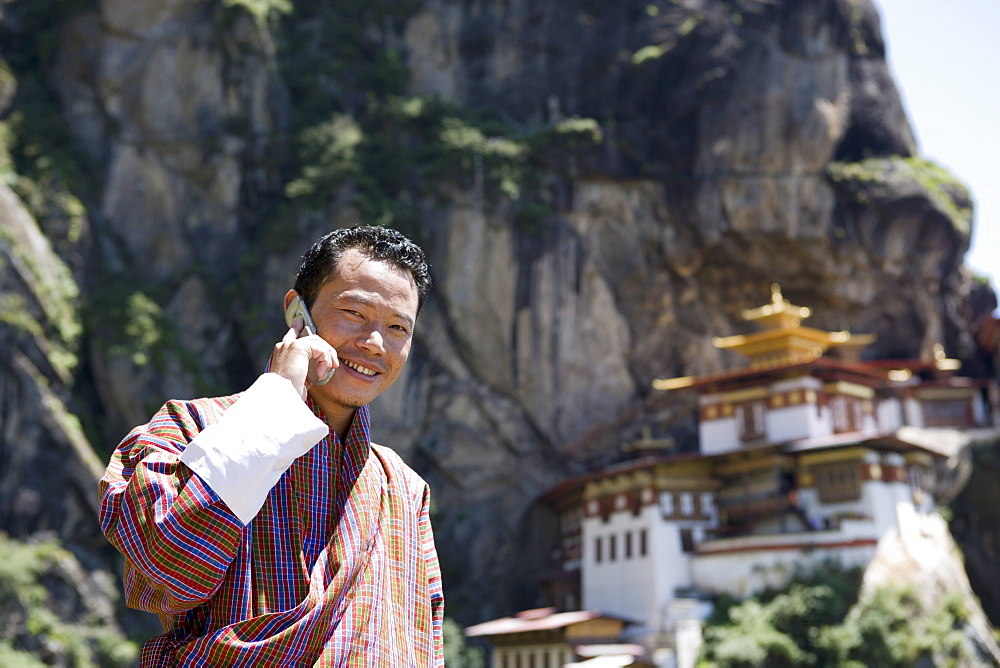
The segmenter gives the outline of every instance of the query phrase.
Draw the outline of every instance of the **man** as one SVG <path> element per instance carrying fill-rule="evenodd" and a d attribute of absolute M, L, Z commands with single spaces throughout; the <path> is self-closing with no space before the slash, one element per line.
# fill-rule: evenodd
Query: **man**
<path fill-rule="evenodd" d="M 269 370 L 239 396 L 168 402 L 147 425 L 135 428 L 116 450 L 101 483 L 101 523 L 106 536 L 126 557 L 125 586 L 128 606 L 159 614 L 166 632 L 143 645 L 141 666 L 442 666 L 443 599 L 439 568 L 430 525 L 428 486 L 392 450 L 370 443 L 368 404 L 397 379 L 409 353 L 415 321 L 431 283 L 423 251 L 400 233 L 375 226 L 337 230 L 319 240 L 304 256 L 293 290 L 285 296 L 285 307 L 300 294 L 316 322 L 316 334 L 301 336 L 304 324 L 298 319 L 272 351 Z M 328 383 L 312 382 L 335 370 Z"/>

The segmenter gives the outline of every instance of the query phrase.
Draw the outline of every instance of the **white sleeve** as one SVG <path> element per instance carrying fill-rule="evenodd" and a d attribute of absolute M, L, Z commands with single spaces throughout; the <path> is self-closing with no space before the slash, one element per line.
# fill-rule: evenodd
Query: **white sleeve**
<path fill-rule="evenodd" d="M 179 459 L 201 477 L 244 524 L 248 524 L 259 512 L 272 488 L 294 460 L 307 452 L 329 434 L 329 426 L 313 414 L 288 380 L 273 373 L 264 373 L 224 414 L 220 421 L 209 426 L 193 439 Z"/>

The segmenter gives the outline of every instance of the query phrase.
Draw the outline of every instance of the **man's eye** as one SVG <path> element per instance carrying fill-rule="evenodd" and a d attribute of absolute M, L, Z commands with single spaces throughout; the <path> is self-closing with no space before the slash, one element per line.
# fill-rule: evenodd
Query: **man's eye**
<path fill-rule="evenodd" d="M 408 332 L 407 328 L 401 325 L 391 325 L 390 328 L 404 334 L 408 333 Z"/>

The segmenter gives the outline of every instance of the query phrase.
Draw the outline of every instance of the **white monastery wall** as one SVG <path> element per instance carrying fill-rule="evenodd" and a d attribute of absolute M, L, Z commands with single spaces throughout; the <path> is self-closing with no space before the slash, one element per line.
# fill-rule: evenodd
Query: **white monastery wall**
<path fill-rule="evenodd" d="M 925 426 L 923 416 L 922 406 L 918 400 L 909 397 L 903 399 L 904 425 L 922 428 Z"/>
<path fill-rule="evenodd" d="M 713 455 L 738 450 L 741 446 L 735 418 L 729 417 L 709 421 L 701 420 L 699 426 L 699 435 L 701 454 L 706 455 Z"/>
<path fill-rule="evenodd" d="M 607 523 L 599 517 L 584 518 L 582 529 L 584 567 L 581 571 L 582 608 L 599 610 L 633 619 L 639 617 L 648 625 L 657 625 L 661 603 L 674 597 L 676 587 L 690 584 L 688 557 L 682 550 L 677 528 L 671 524 L 660 520 L 657 505 L 643 507 L 638 517 L 629 511 L 612 513 Z M 596 540 L 601 539 L 601 559 L 597 561 Z M 642 548 L 643 532 L 645 530 L 645 554 Z M 626 550 L 631 539 L 631 551 Z M 614 545 L 613 559 L 611 549 L 612 541 Z"/>
<path fill-rule="evenodd" d="M 903 406 L 901 400 L 894 397 L 879 401 L 876 407 L 876 412 L 879 430 L 886 432 L 892 432 L 903 426 Z"/>
<path fill-rule="evenodd" d="M 735 541 L 743 541 L 742 550 L 715 554 L 700 554 L 692 559 L 691 567 L 694 585 L 706 591 L 725 592 L 741 597 L 748 596 L 767 587 L 781 587 L 786 585 L 798 565 L 809 568 L 817 566 L 828 558 L 836 558 L 845 566 L 866 565 L 874 555 L 876 544 L 856 545 L 843 545 L 846 541 L 841 531 L 747 537 L 743 539 L 732 539 L 705 542 L 702 547 L 707 549 L 736 547 Z"/>
<path fill-rule="evenodd" d="M 806 404 L 771 409 L 767 411 L 765 419 L 765 427 L 768 440 L 772 442 L 781 442 L 822 435 L 823 422 L 816 415 L 816 405 Z"/>

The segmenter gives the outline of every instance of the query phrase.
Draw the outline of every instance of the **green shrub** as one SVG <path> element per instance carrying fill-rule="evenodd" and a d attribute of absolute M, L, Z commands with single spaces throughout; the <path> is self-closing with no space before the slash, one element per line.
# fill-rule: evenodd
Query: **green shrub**
<path fill-rule="evenodd" d="M 14 618 L 23 618 L 23 627 L 18 628 L 16 621 L 0 620 L 9 637 L 0 640 L 0 666 L 15 668 L 33 668 L 44 665 L 27 650 L 32 646 L 43 644 L 50 649 L 55 648 L 60 656 L 60 665 L 68 665 L 84 668 L 97 665 L 113 667 L 132 665 L 138 654 L 138 647 L 119 632 L 106 628 L 99 619 L 66 620 L 59 617 L 49 605 L 50 594 L 44 583 L 60 577 L 59 562 L 76 559 L 71 553 L 62 548 L 56 540 L 33 543 L 24 543 L 11 539 L 0 531 L 0 599 L 5 600 L 4 610 L 18 610 Z"/>
<path fill-rule="evenodd" d="M 485 668 L 485 658 L 482 650 L 467 644 L 465 637 L 459 624 L 450 618 L 445 618 L 443 626 L 444 659 L 446 668 Z"/>
<path fill-rule="evenodd" d="M 879 588 L 859 601 L 861 569 L 843 569 L 835 562 L 826 562 L 822 567 L 810 572 L 798 572 L 785 590 L 764 592 L 740 603 L 729 597 L 720 597 L 712 616 L 706 621 L 700 665 L 704 667 L 737 668 L 753 665 L 847 667 L 876 666 L 888 668 L 911 666 L 920 660 L 930 660 L 936 665 L 951 665 L 966 657 L 961 626 L 968 616 L 965 600 L 959 592 L 945 597 L 935 609 L 927 610 L 911 586 L 890 585 Z"/>

